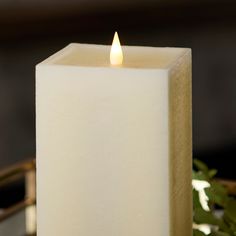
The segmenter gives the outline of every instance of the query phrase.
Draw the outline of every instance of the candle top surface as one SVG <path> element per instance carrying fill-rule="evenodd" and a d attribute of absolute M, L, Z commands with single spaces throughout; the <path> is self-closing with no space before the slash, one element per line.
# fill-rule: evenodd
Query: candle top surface
<path fill-rule="evenodd" d="M 90 67 L 130 68 L 138 68 L 143 69 L 147 68 L 160 69 L 167 69 L 173 64 L 180 58 L 191 50 L 187 48 L 174 48 L 162 47 L 164 48 L 156 47 L 127 46 L 122 46 L 124 56 L 124 60 L 122 65 L 118 66 L 111 66 L 109 57 L 111 46 L 105 45 L 84 44 L 72 43 L 60 51 L 50 57 L 41 63 L 39 65 L 62 65 L 67 66 Z"/>

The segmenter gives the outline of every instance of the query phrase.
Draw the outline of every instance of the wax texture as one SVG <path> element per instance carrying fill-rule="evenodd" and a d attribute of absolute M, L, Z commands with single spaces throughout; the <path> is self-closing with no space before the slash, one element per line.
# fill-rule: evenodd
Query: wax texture
<path fill-rule="evenodd" d="M 190 236 L 192 231 L 191 160 L 192 156 L 191 119 L 191 51 L 187 49 L 175 49 L 168 48 L 152 50 L 136 47 L 130 49 L 130 58 L 125 62 L 123 67 L 115 68 L 105 64 L 105 55 L 109 55 L 109 47 L 103 46 L 93 46 L 77 44 L 73 44 L 36 66 L 36 118 L 37 164 L 37 208 L 38 236 L 178 236 Z M 89 56 L 92 57 L 94 48 L 99 51 L 95 56 L 99 62 L 89 63 Z M 124 52 L 124 59 L 129 57 L 129 47 L 125 47 Z M 144 54 L 144 68 L 140 61 L 136 63 L 135 58 L 140 58 Z M 152 61 L 150 67 L 146 61 L 149 54 Z M 81 57 L 85 57 L 86 64 L 81 63 Z M 160 56 L 155 54 L 160 51 Z M 157 66 L 155 60 L 157 56 Z"/>

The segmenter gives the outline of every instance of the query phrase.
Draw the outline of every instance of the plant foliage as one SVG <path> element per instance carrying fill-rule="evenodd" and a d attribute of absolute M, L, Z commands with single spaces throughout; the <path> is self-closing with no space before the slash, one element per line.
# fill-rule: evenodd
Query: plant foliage
<path fill-rule="evenodd" d="M 193 188 L 193 209 L 194 213 L 193 216 L 193 220 L 195 224 L 207 224 L 211 225 L 212 231 L 209 236 L 236 236 L 236 202 L 235 198 L 231 197 L 228 193 L 225 187 L 215 179 L 215 175 L 217 174 L 217 170 L 213 169 L 209 169 L 206 164 L 205 164 L 199 160 L 195 159 L 194 164 L 195 170 L 193 170 L 193 179 L 200 180 L 204 180 L 210 183 L 210 187 L 205 188 L 205 192 L 209 199 L 208 204 L 211 211 L 207 211 L 203 209 L 199 199 L 199 195 L 197 191 Z M 195 236 L 205 236 L 205 234 L 198 230 L 194 229 L 193 234 Z M 223 212 L 221 216 L 216 216 L 215 211 L 217 209 L 221 209 Z"/>

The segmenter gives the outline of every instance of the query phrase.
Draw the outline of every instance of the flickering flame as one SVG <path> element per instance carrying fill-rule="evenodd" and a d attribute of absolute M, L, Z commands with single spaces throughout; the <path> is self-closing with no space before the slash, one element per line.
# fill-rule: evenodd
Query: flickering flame
<path fill-rule="evenodd" d="M 110 56 L 110 61 L 111 65 L 117 66 L 122 65 L 123 59 L 123 55 L 122 50 L 119 39 L 118 34 L 119 33 L 115 32 L 112 45 L 111 47 Z"/>

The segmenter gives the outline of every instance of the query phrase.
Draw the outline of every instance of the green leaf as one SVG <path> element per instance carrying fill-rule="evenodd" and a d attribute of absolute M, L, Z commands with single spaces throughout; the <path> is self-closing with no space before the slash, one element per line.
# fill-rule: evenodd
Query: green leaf
<path fill-rule="evenodd" d="M 213 178 L 217 173 L 218 171 L 216 169 L 213 169 L 209 170 L 208 174 L 209 178 Z"/>
<path fill-rule="evenodd" d="M 213 232 L 209 235 L 212 236 L 232 236 L 230 234 L 223 232 L 217 231 L 219 232 Z"/>
<path fill-rule="evenodd" d="M 194 210 L 194 222 L 198 224 L 208 224 L 212 225 L 219 226 L 219 229 L 227 233 L 232 233 L 232 231 L 225 223 L 222 219 L 220 219 L 213 215 L 213 213 L 209 211 L 209 212 L 199 208 Z"/>
<path fill-rule="evenodd" d="M 196 229 L 194 229 L 193 232 L 193 236 L 206 236 L 203 232 Z"/>
<path fill-rule="evenodd" d="M 206 164 L 201 161 L 197 159 L 194 159 L 193 162 L 194 166 L 199 170 L 206 174 L 208 173 L 208 168 Z"/>
<path fill-rule="evenodd" d="M 194 209 L 201 208 L 202 208 L 202 206 L 200 202 L 199 196 L 199 192 L 197 190 L 193 189 L 193 207 Z"/>
<path fill-rule="evenodd" d="M 227 191 L 225 187 L 221 184 L 219 182 L 213 181 L 211 183 L 211 188 L 212 188 L 218 193 L 223 194 L 227 196 Z"/>
<path fill-rule="evenodd" d="M 225 209 L 225 214 L 226 218 L 230 219 L 235 225 L 236 223 L 236 200 L 234 199 L 229 199 L 227 203 L 227 205 Z"/>
<path fill-rule="evenodd" d="M 211 185 L 210 187 L 206 188 L 205 187 L 205 192 L 209 199 L 210 203 L 213 203 L 223 207 L 227 206 L 226 205 L 228 200 L 227 191 L 224 186 L 214 181 L 210 183 Z"/>
<path fill-rule="evenodd" d="M 194 210 L 194 222 L 198 224 L 206 224 L 217 225 L 217 226 L 221 225 L 221 221 L 217 218 L 210 212 L 208 212 L 200 208 L 198 208 Z"/>
<path fill-rule="evenodd" d="M 194 161 L 194 165 L 198 171 L 193 170 L 193 179 L 200 180 L 204 180 L 210 182 L 210 187 L 204 189 L 209 199 L 209 204 L 210 208 L 211 208 L 209 212 L 204 210 L 200 204 L 198 192 L 193 188 L 193 194 L 194 214 L 193 219 L 196 224 L 208 224 L 214 226 L 213 229 L 215 231 L 210 234 L 212 236 L 236 236 L 236 199 L 232 198 L 228 195 L 227 189 L 220 183 L 214 180 L 215 175 L 217 174 L 217 170 L 213 169 L 209 169 L 202 161 L 195 159 Z M 215 215 L 214 206 L 216 205 L 220 206 L 224 212 L 224 214 L 216 217 Z M 203 236 L 204 234 L 198 230 L 194 230 L 193 233 L 194 236 Z"/>
<path fill-rule="evenodd" d="M 224 223 L 225 222 L 228 227 L 233 233 L 233 235 L 236 235 L 236 225 L 225 213 L 223 216 Z"/>
<path fill-rule="evenodd" d="M 192 173 L 192 178 L 198 180 L 203 180 L 208 181 L 209 180 L 208 176 L 204 173 L 199 171 L 197 172 L 193 170 Z"/>

